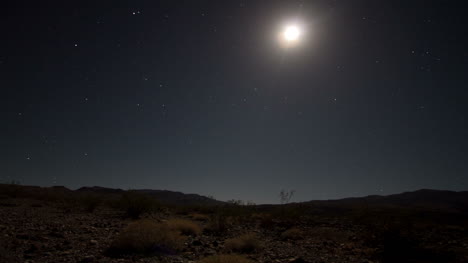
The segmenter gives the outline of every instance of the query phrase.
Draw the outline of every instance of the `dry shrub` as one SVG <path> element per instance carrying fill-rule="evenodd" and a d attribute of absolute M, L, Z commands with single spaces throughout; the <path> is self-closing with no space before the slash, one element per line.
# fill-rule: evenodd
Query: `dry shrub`
<path fill-rule="evenodd" d="M 222 234 L 226 233 L 228 229 L 230 224 L 229 219 L 228 217 L 222 214 L 214 214 L 210 219 L 205 229 L 207 232 L 215 234 Z"/>
<path fill-rule="evenodd" d="M 91 213 L 95 211 L 95 210 L 102 202 L 100 196 L 92 194 L 88 194 L 86 195 L 85 195 L 80 199 L 81 203 L 86 211 Z"/>
<path fill-rule="evenodd" d="M 227 239 L 225 242 L 225 247 L 226 251 L 230 252 L 249 253 L 257 251 L 261 248 L 261 244 L 259 240 L 256 235 L 252 233 L 248 233 L 234 238 Z"/>
<path fill-rule="evenodd" d="M 203 214 L 197 213 L 193 213 L 189 216 L 194 220 L 196 221 L 200 221 L 204 222 L 209 220 L 209 216 Z"/>
<path fill-rule="evenodd" d="M 275 224 L 273 216 L 270 214 L 265 214 L 261 216 L 259 216 L 260 223 L 260 227 L 264 228 L 265 229 L 273 229 L 275 226 Z"/>
<path fill-rule="evenodd" d="M 340 230 L 341 229 L 330 227 L 319 227 L 312 229 L 309 234 L 310 234 L 310 236 L 321 240 L 325 240 L 334 242 L 339 243 L 344 243 L 348 240 L 350 236 L 348 232 Z"/>
<path fill-rule="evenodd" d="M 199 261 L 199 263 L 252 263 L 254 262 L 248 259 L 243 256 L 234 254 L 230 254 L 228 255 L 216 255 L 205 258 Z"/>
<path fill-rule="evenodd" d="M 139 220 L 128 225 L 117 237 L 111 244 L 108 252 L 112 255 L 133 254 L 137 254 L 166 253 L 171 254 L 178 250 L 182 247 L 184 240 L 180 233 L 172 230 L 166 225 L 146 219 L 144 220 Z"/>
<path fill-rule="evenodd" d="M 296 228 L 291 228 L 285 231 L 281 234 L 281 238 L 285 240 L 298 240 L 303 238 L 304 237 L 303 233 L 300 229 Z"/>
<path fill-rule="evenodd" d="M 160 204 L 153 198 L 145 194 L 139 193 L 135 191 L 127 191 L 122 195 L 120 200 L 117 201 L 117 207 L 121 208 L 121 209 L 125 210 L 127 216 L 136 219 L 138 219 L 142 214 L 154 212 L 156 210 L 160 207 Z"/>
<path fill-rule="evenodd" d="M 184 235 L 191 235 L 195 236 L 200 234 L 201 232 L 201 227 L 197 224 L 196 223 L 189 220 L 181 219 L 171 219 L 166 222 L 166 223 L 168 227 L 172 230 L 177 231 Z"/>

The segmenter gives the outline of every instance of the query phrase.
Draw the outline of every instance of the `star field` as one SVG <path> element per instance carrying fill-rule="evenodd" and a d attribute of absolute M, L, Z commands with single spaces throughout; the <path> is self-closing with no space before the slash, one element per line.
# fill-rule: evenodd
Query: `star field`
<path fill-rule="evenodd" d="M 280 189 L 296 189 L 295 201 L 393 193 L 426 188 L 456 190 L 468 190 L 467 124 L 468 42 L 467 25 L 463 2 L 425 1 L 323 1 L 143 1 L 119 2 L 109 1 L 69 3 L 57 2 L 26 2 L 5 6 L 1 20 L 0 67 L 1 107 L 0 182 L 9 182 L 15 180 L 28 185 L 64 185 L 71 188 L 95 185 L 110 187 L 167 189 L 213 196 L 221 200 L 234 199 L 252 200 L 259 203 L 277 202 Z M 275 40 L 283 23 L 292 20 L 301 21 L 305 31 L 298 45 L 285 49 Z"/>

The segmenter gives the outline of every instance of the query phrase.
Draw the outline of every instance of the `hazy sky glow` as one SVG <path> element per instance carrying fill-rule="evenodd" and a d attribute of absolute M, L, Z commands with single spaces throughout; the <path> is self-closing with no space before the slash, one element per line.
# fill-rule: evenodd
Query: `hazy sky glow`
<path fill-rule="evenodd" d="M 2 7 L 0 55 L 1 118 L 0 181 L 18 180 L 29 185 L 63 185 L 73 188 L 96 185 L 111 187 L 165 189 L 211 195 L 223 200 L 234 198 L 254 201 L 260 203 L 277 202 L 280 189 L 296 189 L 295 201 L 393 193 L 424 188 L 468 190 L 467 124 L 468 38 L 464 5 L 441 1 L 323 1 L 154 1 L 131 1 L 124 5 L 108 1 L 51 4 L 44 2 Z M 278 35 L 295 47 L 285 49 Z M 284 25 L 293 22 L 288 30 Z"/>

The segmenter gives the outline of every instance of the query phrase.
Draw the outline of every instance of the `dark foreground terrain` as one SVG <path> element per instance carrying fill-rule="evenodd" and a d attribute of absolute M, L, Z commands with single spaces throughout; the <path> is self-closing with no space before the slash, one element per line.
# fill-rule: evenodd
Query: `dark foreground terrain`
<path fill-rule="evenodd" d="M 88 188 L 72 191 L 62 187 L 44 188 L 13 185 L 0 185 L 0 262 L 203 262 L 207 263 L 282 262 L 430 262 L 468 262 L 468 221 L 467 192 L 456 192 L 425 190 L 384 197 L 376 196 L 329 201 L 317 201 L 299 204 L 248 206 L 221 202 L 204 197 L 166 191 L 126 191 L 102 188 Z"/>

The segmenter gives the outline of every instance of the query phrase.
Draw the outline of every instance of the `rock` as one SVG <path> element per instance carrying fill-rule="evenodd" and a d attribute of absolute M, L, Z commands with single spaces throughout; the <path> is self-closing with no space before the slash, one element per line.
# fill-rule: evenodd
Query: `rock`
<path fill-rule="evenodd" d="M 29 248 L 26 250 L 25 249 L 25 253 L 32 253 L 36 252 L 38 248 L 37 247 L 35 244 L 31 244 Z"/>
<path fill-rule="evenodd" d="M 204 252 L 204 256 L 208 256 L 216 254 L 216 251 L 212 249 L 208 249 Z"/>
<path fill-rule="evenodd" d="M 194 240 L 192 243 L 193 246 L 201 246 L 202 244 L 203 243 L 199 240 Z"/>
<path fill-rule="evenodd" d="M 306 261 L 300 257 L 296 258 L 289 260 L 289 263 L 308 263 L 310 262 Z"/>
<path fill-rule="evenodd" d="M 21 239 L 29 239 L 29 235 L 25 233 L 20 233 L 22 234 L 18 234 L 17 233 L 16 238 Z"/>
<path fill-rule="evenodd" d="M 64 238 L 64 235 L 61 233 L 57 231 L 52 231 L 54 232 L 50 232 L 49 235 L 49 236 L 57 238 Z"/>
<path fill-rule="evenodd" d="M 87 263 L 95 261 L 95 257 L 91 255 L 87 256 L 86 256 L 79 262 L 82 263 Z"/>

